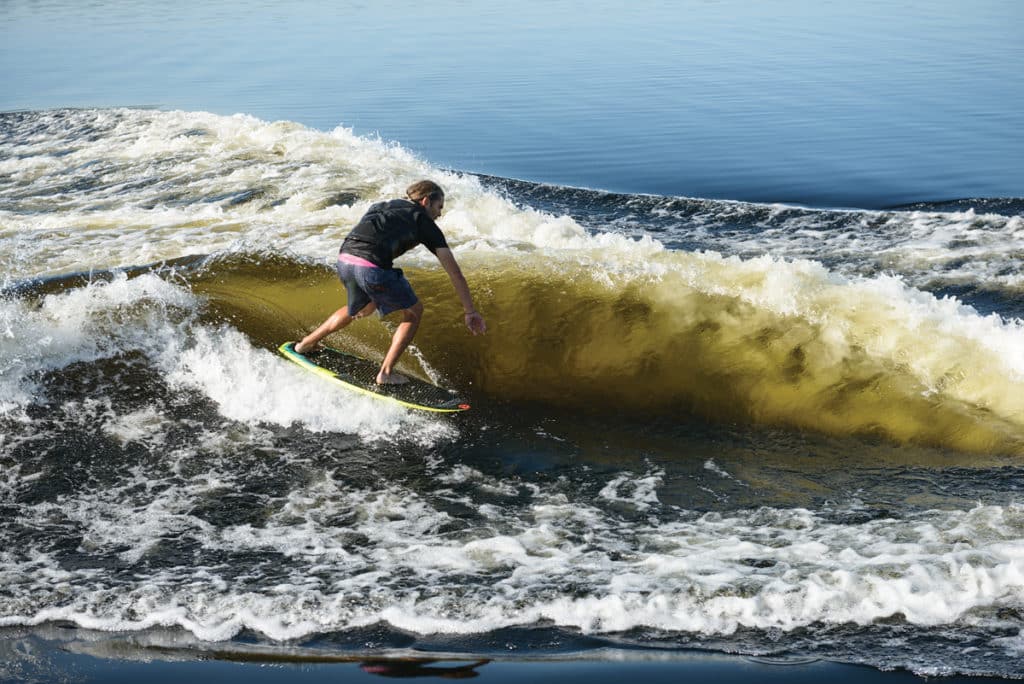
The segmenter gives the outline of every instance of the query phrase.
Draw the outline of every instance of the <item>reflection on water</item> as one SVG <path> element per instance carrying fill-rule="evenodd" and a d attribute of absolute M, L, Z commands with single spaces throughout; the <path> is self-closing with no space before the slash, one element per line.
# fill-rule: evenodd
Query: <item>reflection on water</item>
<path fill-rule="evenodd" d="M 439 661 L 432 659 L 411 659 L 407 660 L 387 659 L 366 660 L 360 664 L 360 669 L 367 673 L 389 678 L 410 678 L 433 677 L 445 679 L 468 679 L 480 676 L 478 669 L 492 661 L 488 659 L 480 660 L 464 665 L 436 665 Z"/>

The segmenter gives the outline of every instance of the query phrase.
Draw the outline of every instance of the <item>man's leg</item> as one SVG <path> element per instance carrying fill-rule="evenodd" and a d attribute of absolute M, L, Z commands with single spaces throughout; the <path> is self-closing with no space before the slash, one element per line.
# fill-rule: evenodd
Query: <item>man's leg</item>
<path fill-rule="evenodd" d="M 376 379 L 377 384 L 402 384 L 408 382 L 407 378 L 393 372 L 394 367 L 400 357 L 414 337 L 423 315 L 423 303 L 418 301 L 413 306 L 402 310 L 403 318 L 392 338 L 392 342 Z"/>
<path fill-rule="evenodd" d="M 350 315 L 347 307 L 340 308 L 315 330 L 293 346 L 295 351 L 301 354 L 306 353 L 315 348 L 324 337 L 345 327 L 354 320 L 372 314 L 376 309 L 376 304 L 371 302 L 354 316 Z"/>

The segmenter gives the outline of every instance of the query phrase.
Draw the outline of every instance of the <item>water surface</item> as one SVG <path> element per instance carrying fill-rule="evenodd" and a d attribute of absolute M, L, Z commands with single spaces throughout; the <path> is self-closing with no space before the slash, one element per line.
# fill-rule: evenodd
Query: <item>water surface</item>
<path fill-rule="evenodd" d="M 254 652 L 297 661 L 438 653 L 466 658 L 682 654 L 694 648 L 786 660 L 819 658 L 927 673 L 1021 677 L 1024 411 L 1020 61 L 1016 3 L 982 3 L 968 14 L 951 5 L 775 3 L 770 11 L 729 2 L 618 7 L 528 3 L 509 11 L 443 2 L 427 17 L 408 6 L 239 5 L 8 2 L 1 7 L 0 274 L 0 615 L 7 676 L 14 679 L 40 638 L 107 653 L 128 647 L 244 660 Z M 344 300 L 330 264 L 344 234 L 370 205 L 430 176 L 449 191 L 443 225 L 492 329 L 484 338 L 467 335 L 449 282 L 423 249 L 401 261 L 429 313 L 402 370 L 468 393 L 475 409 L 455 420 L 411 413 L 329 388 L 275 354 L 277 345 L 312 328 Z M 360 321 L 333 342 L 378 359 L 391 333 L 387 323 Z"/>
<path fill-rule="evenodd" d="M 224 3 L 116 3 L 9 2 L 4 4 L 1 109 L 144 105 L 291 120 L 326 131 L 340 124 L 399 143 L 441 166 L 533 181 L 636 193 L 836 206 L 876 207 L 968 197 L 1020 197 L 1024 155 L 1024 44 L 1017 30 L 1024 20 L 1019 2 L 986 0 L 967 8 L 959 2 L 762 3 L 714 2 L 567 3 L 525 2 L 506 6 L 440 1 L 427 12 L 417 3 Z"/>

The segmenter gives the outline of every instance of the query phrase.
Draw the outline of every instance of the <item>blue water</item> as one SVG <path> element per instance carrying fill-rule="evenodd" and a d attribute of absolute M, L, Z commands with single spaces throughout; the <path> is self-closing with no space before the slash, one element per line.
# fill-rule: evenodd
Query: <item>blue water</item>
<path fill-rule="evenodd" d="M 339 125 L 401 144 L 438 166 L 511 178 L 620 192 L 868 208 L 953 199 L 1024 196 L 1024 4 L 1012 0 L 825 3 L 797 0 L 774 2 L 607 2 L 431 3 L 429 11 L 419 3 L 239 2 L 193 3 L 121 2 L 93 3 L 8 1 L 0 5 L 0 110 L 139 105 L 290 120 L 327 131 Z"/>

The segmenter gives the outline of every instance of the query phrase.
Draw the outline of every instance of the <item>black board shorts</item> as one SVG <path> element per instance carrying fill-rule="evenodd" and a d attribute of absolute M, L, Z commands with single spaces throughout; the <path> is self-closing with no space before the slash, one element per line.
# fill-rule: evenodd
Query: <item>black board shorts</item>
<path fill-rule="evenodd" d="M 356 265 L 338 260 L 336 264 L 338 276 L 346 288 L 348 299 L 348 311 L 351 316 L 355 316 L 372 301 L 377 306 L 377 310 L 382 317 L 394 311 L 413 307 L 419 300 L 401 269 L 364 266 Z"/>

